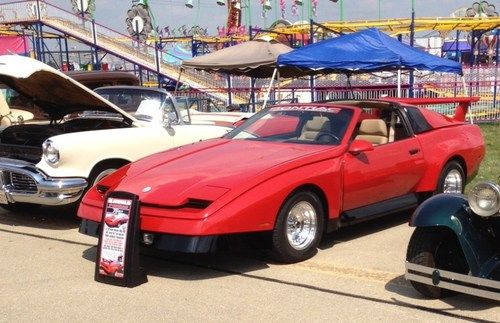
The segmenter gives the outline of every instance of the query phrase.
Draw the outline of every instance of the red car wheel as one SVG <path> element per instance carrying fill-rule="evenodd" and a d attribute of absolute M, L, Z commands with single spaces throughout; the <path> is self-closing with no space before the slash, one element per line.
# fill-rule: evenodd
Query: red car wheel
<path fill-rule="evenodd" d="M 279 213 L 278 216 L 272 239 L 273 247 L 272 252 L 275 259 L 281 262 L 292 263 L 302 261 L 312 257 L 317 251 L 317 247 L 323 232 L 324 222 L 324 213 L 322 205 L 317 195 L 309 191 L 299 191 L 286 200 Z"/>

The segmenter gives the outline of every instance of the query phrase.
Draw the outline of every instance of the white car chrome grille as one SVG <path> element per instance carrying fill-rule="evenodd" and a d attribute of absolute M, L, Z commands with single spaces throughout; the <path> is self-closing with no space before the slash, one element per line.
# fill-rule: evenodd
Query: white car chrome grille
<path fill-rule="evenodd" d="M 19 193 L 32 194 L 36 194 L 37 192 L 37 186 L 35 182 L 31 177 L 24 174 L 10 172 L 10 183 L 12 186 L 12 191 Z"/>

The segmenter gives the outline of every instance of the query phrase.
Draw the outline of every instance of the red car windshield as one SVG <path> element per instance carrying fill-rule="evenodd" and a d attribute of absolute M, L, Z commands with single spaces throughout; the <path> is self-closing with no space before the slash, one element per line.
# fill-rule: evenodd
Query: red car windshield
<path fill-rule="evenodd" d="M 224 137 L 231 139 L 288 142 L 306 144 L 316 144 L 337 145 L 341 142 L 350 123 L 354 113 L 353 109 L 332 107 L 310 106 L 277 106 L 262 111 L 252 117 L 239 127 L 235 129 Z"/>

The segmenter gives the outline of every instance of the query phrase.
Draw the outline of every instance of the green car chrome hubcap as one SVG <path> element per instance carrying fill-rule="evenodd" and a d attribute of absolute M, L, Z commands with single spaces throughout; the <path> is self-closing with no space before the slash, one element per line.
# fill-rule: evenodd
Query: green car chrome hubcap
<path fill-rule="evenodd" d="M 446 175 L 443 186 L 443 193 L 462 193 L 463 187 L 463 181 L 461 173 L 457 170 L 453 169 Z"/>

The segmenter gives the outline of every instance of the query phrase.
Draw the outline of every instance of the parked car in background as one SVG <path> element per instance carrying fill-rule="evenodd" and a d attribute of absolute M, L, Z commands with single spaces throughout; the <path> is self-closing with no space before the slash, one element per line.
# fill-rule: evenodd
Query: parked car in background
<path fill-rule="evenodd" d="M 463 123 L 468 104 L 478 98 L 454 98 L 442 100 L 419 100 L 418 104 L 456 102 L 458 106 L 454 119 L 395 99 L 383 101 L 342 101 L 331 103 L 291 104 L 271 107 L 256 114 L 222 138 L 202 142 L 153 155 L 127 165 L 104 179 L 86 193 L 77 212 L 82 219 L 81 232 L 97 236 L 106 194 L 117 190 L 138 194 L 140 202 L 141 230 L 144 242 L 153 248 L 185 252 L 209 252 L 216 248 L 219 237 L 236 234 L 261 233 L 267 236 L 275 259 L 284 262 L 297 262 L 313 256 L 324 232 L 397 211 L 413 208 L 422 200 L 437 192 L 461 193 L 467 180 L 474 176 L 484 155 L 484 141 L 478 126 Z"/>
<path fill-rule="evenodd" d="M 405 276 L 417 290 L 423 295 L 430 298 L 440 298 L 452 295 L 456 292 L 461 292 L 500 301 L 500 185 L 493 182 L 481 182 L 470 191 L 467 197 L 463 195 L 440 194 L 429 199 L 419 206 L 412 216 L 410 225 L 415 228 L 408 245 Z"/>
<path fill-rule="evenodd" d="M 126 112 L 143 121 L 152 121 L 156 123 L 161 123 L 165 110 L 172 111 L 178 111 L 180 123 L 191 123 L 189 112 L 185 106 L 179 105 L 174 97 L 167 91 L 160 88 L 137 86 L 125 86 L 111 86 L 101 87 L 93 90 L 98 94 L 107 100 L 119 107 Z M 154 104 L 149 105 L 145 104 L 150 101 Z M 156 103 L 161 102 L 161 104 Z"/>
<path fill-rule="evenodd" d="M 197 122 L 201 121 L 204 122 L 209 121 L 215 124 L 229 126 L 246 119 L 247 119 L 254 114 L 238 111 L 228 111 L 221 105 L 209 98 L 195 98 L 178 96 L 175 98 L 179 107 L 185 107 L 189 113 L 192 121 Z"/>
<path fill-rule="evenodd" d="M 123 71 L 108 71 L 96 70 L 92 71 L 68 71 L 64 73 L 80 83 L 91 89 L 95 89 L 99 87 L 108 86 L 125 85 L 132 86 L 136 86 L 140 85 L 140 81 L 138 77 L 134 74 L 129 72 Z"/>
<path fill-rule="evenodd" d="M 64 74 L 38 61 L 22 56 L 5 55 L 0 57 L 0 81 L 32 101 L 49 117 L 46 122 L 9 126 L 0 133 L 0 206 L 10 210 L 18 210 L 37 205 L 63 205 L 77 202 L 87 188 L 118 168 L 130 162 L 159 151 L 209 138 L 219 137 L 228 132 L 231 128 L 199 124 L 189 125 L 189 116 L 183 117 L 163 92 L 143 97 L 137 104 L 135 117 Z"/>
<path fill-rule="evenodd" d="M 138 111 L 139 103 L 148 98 L 155 97 L 159 95 L 165 98 L 164 104 L 167 104 L 177 111 L 182 118 L 182 122 L 192 124 L 210 124 L 231 127 L 237 122 L 245 119 L 252 115 L 247 113 L 199 112 L 189 107 L 190 100 L 186 97 L 174 97 L 167 91 L 161 88 L 137 86 L 111 86 L 94 89 L 94 91 L 121 108 L 125 111 L 132 114 L 143 113 Z M 156 111 L 161 114 L 159 109 Z"/>
<path fill-rule="evenodd" d="M 176 96 L 177 100 L 181 101 L 185 101 L 189 109 L 198 111 L 199 112 L 210 113 L 227 112 L 222 102 L 218 102 L 208 97 L 196 97 Z"/>

